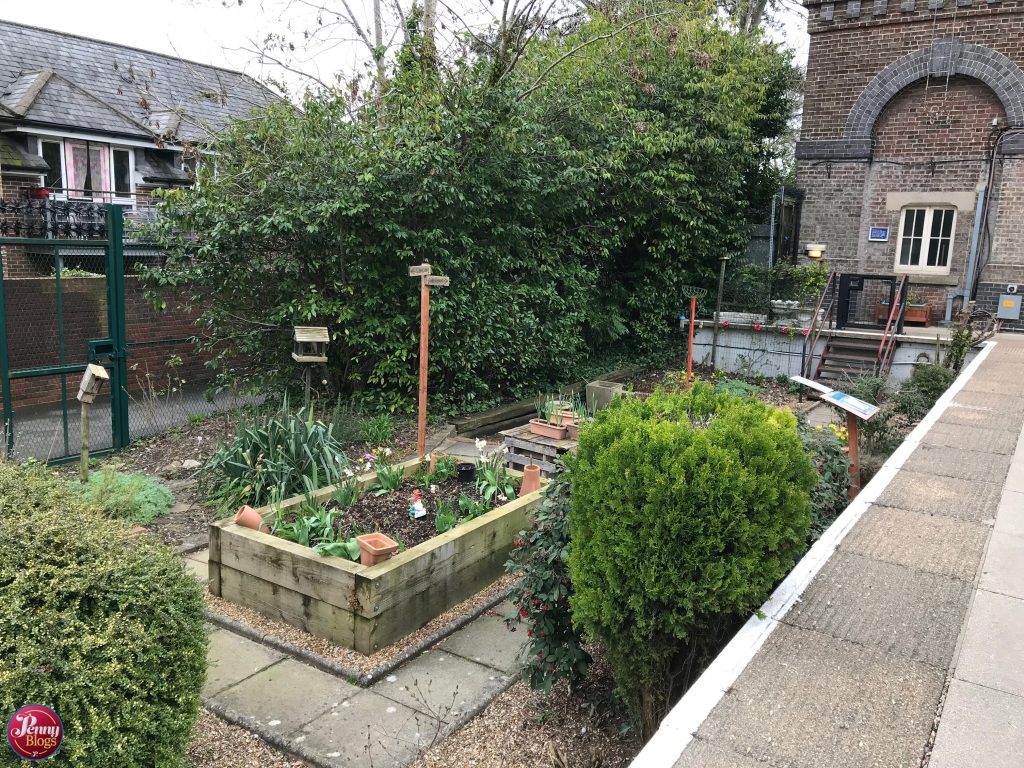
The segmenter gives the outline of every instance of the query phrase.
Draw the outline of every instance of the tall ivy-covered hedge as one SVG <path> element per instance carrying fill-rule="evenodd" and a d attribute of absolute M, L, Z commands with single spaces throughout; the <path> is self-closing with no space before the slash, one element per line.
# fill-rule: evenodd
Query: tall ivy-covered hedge
<path fill-rule="evenodd" d="M 800 443 L 794 415 L 699 384 L 682 394 L 655 393 L 647 400 L 623 399 L 598 414 L 593 424 L 581 433 L 578 451 L 569 463 L 573 479 L 569 567 L 574 590 L 571 601 L 574 620 L 582 624 L 588 636 L 604 642 L 619 687 L 640 718 L 646 738 L 652 734 L 668 703 L 672 679 L 680 654 L 701 641 L 701 633 L 717 623 L 723 614 L 744 614 L 757 608 L 805 549 L 810 521 L 809 492 L 818 478 Z"/>
<path fill-rule="evenodd" d="M 292 325 L 327 325 L 332 331 L 329 372 L 319 390 L 355 391 L 392 408 L 405 407 L 416 390 L 419 291 L 407 268 L 426 260 L 452 283 L 432 294 L 430 377 L 435 405 L 465 407 L 500 396 L 534 393 L 547 382 L 567 376 L 585 357 L 611 349 L 650 350 L 664 341 L 685 299 L 679 286 L 710 281 L 720 255 L 743 247 L 748 200 L 771 173 L 774 143 L 785 127 L 792 72 L 787 56 L 757 37 L 727 32 L 703 11 L 675 8 L 644 18 L 595 16 L 568 35 L 552 34 L 529 44 L 515 67 L 497 79 L 488 56 L 453 62 L 442 76 L 425 72 L 406 55 L 378 100 L 331 91 L 305 100 L 300 111 L 278 104 L 226 130 L 200 167 L 195 187 L 169 195 L 159 235 L 172 251 L 167 267 L 151 275 L 155 284 L 193 285 L 201 302 L 204 337 L 230 360 L 243 360 L 257 376 L 299 381 L 289 354 Z"/>
<path fill-rule="evenodd" d="M 124 525 L 83 504 L 78 493 L 44 470 L 18 468 L 0 461 L 0 718 L 5 724 L 19 707 L 34 703 L 52 707 L 63 720 L 65 738 L 54 764 L 76 768 L 178 768 L 183 762 L 191 730 L 197 718 L 206 666 L 206 638 L 201 587 L 171 550 L 148 539 L 129 535 Z M 4 746 L 0 763 L 7 766 L 14 755 Z"/>

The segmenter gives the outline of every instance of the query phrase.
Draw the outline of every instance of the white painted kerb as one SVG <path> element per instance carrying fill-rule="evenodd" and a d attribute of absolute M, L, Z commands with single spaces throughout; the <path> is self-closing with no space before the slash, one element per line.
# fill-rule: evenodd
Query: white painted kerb
<path fill-rule="evenodd" d="M 631 768 L 671 768 L 689 744 L 694 734 L 733 684 L 791 607 L 796 603 L 809 583 L 830 558 L 847 533 L 859 520 L 868 507 L 879 497 L 913 451 L 997 344 L 988 340 L 982 350 L 963 371 L 870 481 L 798 563 L 759 610 L 763 618 L 752 616 L 664 719 L 656 733 L 631 764 Z"/>

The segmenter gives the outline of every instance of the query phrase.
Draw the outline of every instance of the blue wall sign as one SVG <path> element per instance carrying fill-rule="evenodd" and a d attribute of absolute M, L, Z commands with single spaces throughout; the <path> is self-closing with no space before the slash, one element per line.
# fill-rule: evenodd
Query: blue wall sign
<path fill-rule="evenodd" d="M 878 242 L 888 242 L 889 238 L 889 227 L 871 227 L 869 230 L 869 241 Z"/>

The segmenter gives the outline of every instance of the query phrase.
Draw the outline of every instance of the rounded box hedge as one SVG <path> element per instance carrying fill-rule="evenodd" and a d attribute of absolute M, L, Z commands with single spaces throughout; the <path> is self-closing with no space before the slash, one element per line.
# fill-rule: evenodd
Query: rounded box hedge
<path fill-rule="evenodd" d="M 124 525 L 83 504 L 75 489 L 41 468 L 20 468 L 0 463 L 0 715 L 5 723 L 18 708 L 30 703 L 49 705 L 63 720 L 65 736 L 54 765 L 114 768 L 145 765 L 157 768 L 181 765 L 198 712 L 206 665 L 206 645 L 201 588 L 170 550 L 146 538 L 128 535 Z"/>

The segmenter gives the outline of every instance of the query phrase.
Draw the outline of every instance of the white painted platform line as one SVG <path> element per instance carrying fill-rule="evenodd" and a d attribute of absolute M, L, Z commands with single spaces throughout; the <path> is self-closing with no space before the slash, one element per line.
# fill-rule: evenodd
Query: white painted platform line
<path fill-rule="evenodd" d="M 987 341 L 982 350 L 963 371 L 872 479 L 822 536 L 808 551 L 760 609 L 764 619 L 752 616 L 664 719 L 659 729 L 631 764 L 631 768 L 671 768 L 692 740 L 694 734 L 740 675 L 788 611 L 800 598 L 807 586 L 833 554 L 845 536 L 870 505 L 875 502 L 916 447 L 996 346 L 996 341 Z"/>

